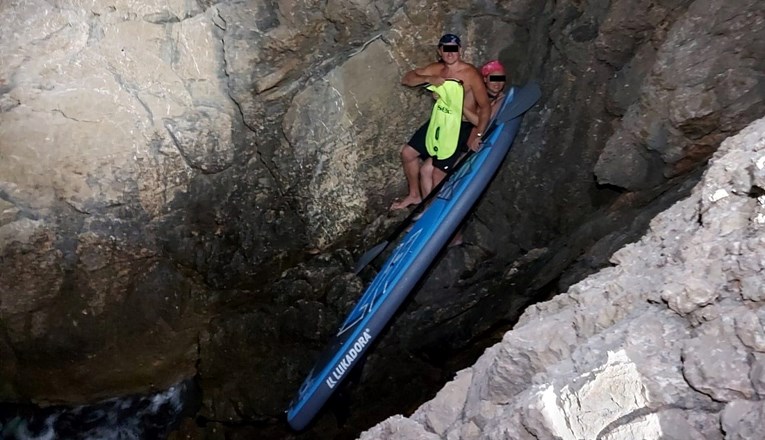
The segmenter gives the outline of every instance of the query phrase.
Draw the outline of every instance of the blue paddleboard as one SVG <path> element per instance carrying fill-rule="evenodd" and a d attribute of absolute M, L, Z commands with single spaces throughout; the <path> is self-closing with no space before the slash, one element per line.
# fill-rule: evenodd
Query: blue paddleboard
<path fill-rule="evenodd" d="M 286 412 L 288 422 L 293 429 L 302 430 L 308 425 L 357 362 L 361 359 L 372 342 L 385 327 L 396 311 L 451 237 L 492 179 L 511 146 L 519 128 L 523 115 L 542 95 L 537 84 L 531 83 L 521 88 L 511 88 L 507 93 L 501 108 L 485 134 L 482 149 L 468 156 L 460 166 L 450 175 L 433 200 L 388 258 L 308 375 Z"/>

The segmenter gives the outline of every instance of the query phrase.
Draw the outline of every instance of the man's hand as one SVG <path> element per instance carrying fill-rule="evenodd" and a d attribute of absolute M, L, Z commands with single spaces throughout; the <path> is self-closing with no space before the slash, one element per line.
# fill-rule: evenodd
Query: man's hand
<path fill-rule="evenodd" d="M 474 136 L 473 138 L 469 140 L 468 145 L 468 146 L 472 151 L 477 152 L 479 151 L 482 145 L 482 140 L 480 137 Z"/>
<path fill-rule="evenodd" d="M 433 75 L 428 77 L 428 83 L 432 85 L 438 86 L 444 84 L 445 80 L 443 77 L 437 75 Z"/>

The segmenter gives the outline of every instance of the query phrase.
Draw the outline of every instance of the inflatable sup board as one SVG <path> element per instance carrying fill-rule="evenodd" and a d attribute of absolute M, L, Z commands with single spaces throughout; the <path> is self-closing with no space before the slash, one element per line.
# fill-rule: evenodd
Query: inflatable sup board
<path fill-rule="evenodd" d="M 502 106 L 486 131 L 482 147 L 478 152 L 471 154 L 448 176 L 430 204 L 393 251 L 337 332 L 308 375 L 286 412 L 288 423 L 294 430 L 302 430 L 308 425 L 383 329 L 416 284 L 451 237 L 492 179 L 512 144 L 520 125 L 524 113 L 542 96 L 537 83 L 531 83 L 521 88 L 508 89 Z"/>

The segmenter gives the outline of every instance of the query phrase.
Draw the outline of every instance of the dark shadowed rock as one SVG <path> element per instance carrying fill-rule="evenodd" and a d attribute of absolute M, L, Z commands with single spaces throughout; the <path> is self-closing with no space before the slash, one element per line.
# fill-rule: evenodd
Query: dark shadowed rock
<path fill-rule="evenodd" d="M 616 132 L 608 141 L 595 170 L 599 183 L 615 185 L 631 190 L 645 189 L 658 184 L 657 178 L 642 180 L 642 176 L 654 175 L 659 170 L 666 178 L 685 173 L 706 161 L 726 134 L 741 129 L 744 124 L 765 111 L 762 66 L 750 56 L 763 51 L 765 13 L 761 3 L 754 1 L 727 3 L 712 1 L 694 1 L 669 29 L 658 51 L 653 69 L 642 85 L 640 101 L 633 103 Z M 724 121 L 732 119 L 740 121 L 732 124 Z M 657 163 L 659 157 L 663 163 Z"/>

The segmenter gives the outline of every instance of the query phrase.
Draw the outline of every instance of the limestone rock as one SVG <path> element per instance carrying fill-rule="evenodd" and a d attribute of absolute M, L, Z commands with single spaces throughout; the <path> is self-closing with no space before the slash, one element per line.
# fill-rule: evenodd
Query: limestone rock
<path fill-rule="evenodd" d="M 465 371 L 430 402 L 423 405 L 410 419 L 440 438 L 558 438 L 567 439 L 596 438 L 621 439 L 644 438 L 757 438 L 761 433 L 761 350 L 762 324 L 757 312 L 762 304 L 740 296 L 738 278 L 760 272 L 762 268 L 731 265 L 723 278 L 717 269 L 722 261 L 754 261 L 762 248 L 761 225 L 751 220 L 721 236 L 718 230 L 729 214 L 737 212 L 750 219 L 757 204 L 709 202 L 708 195 L 712 189 L 725 189 L 733 199 L 747 200 L 753 196 L 733 192 L 737 181 L 750 172 L 747 165 L 765 152 L 765 119 L 760 119 L 737 135 L 726 140 L 690 197 L 659 215 L 652 221 L 652 230 L 639 241 L 618 251 L 612 260 L 618 265 L 573 285 L 566 294 L 529 309 L 513 331 L 508 332 L 501 343 L 487 351 L 475 366 Z M 673 228 L 679 218 L 689 217 L 689 212 L 700 218 L 699 225 L 682 231 Z M 690 307 L 677 307 L 676 298 L 705 292 Z M 444 420 L 442 408 L 454 408 L 458 417 L 449 416 L 446 423 L 433 424 L 431 420 Z M 660 281 L 682 283 L 686 287 L 663 289 Z M 403 419 L 390 419 L 382 424 L 390 431 Z M 694 279 L 703 279 L 715 284 L 698 286 Z M 376 427 L 359 437 L 371 440 Z"/>
<path fill-rule="evenodd" d="M 765 104 L 760 69 L 747 59 L 748 54 L 760 52 L 765 20 L 765 12 L 760 1 L 746 1 L 731 3 L 704 0 L 693 2 L 669 31 L 656 56 L 654 67 L 642 87 L 639 101 L 632 104 L 613 136 L 609 139 L 594 171 L 600 183 L 616 185 L 631 190 L 645 189 L 657 184 L 663 179 L 655 172 L 660 171 L 664 178 L 673 177 L 706 161 L 725 134 L 743 128 L 742 122 L 748 119 L 748 115 L 761 115 Z M 622 17 L 631 17 L 631 12 L 624 10 Z M 709 28 L 720 30 L 713 35 L 708 32 Z M 711 23 L 701 18 L 715 16 Z"/>

